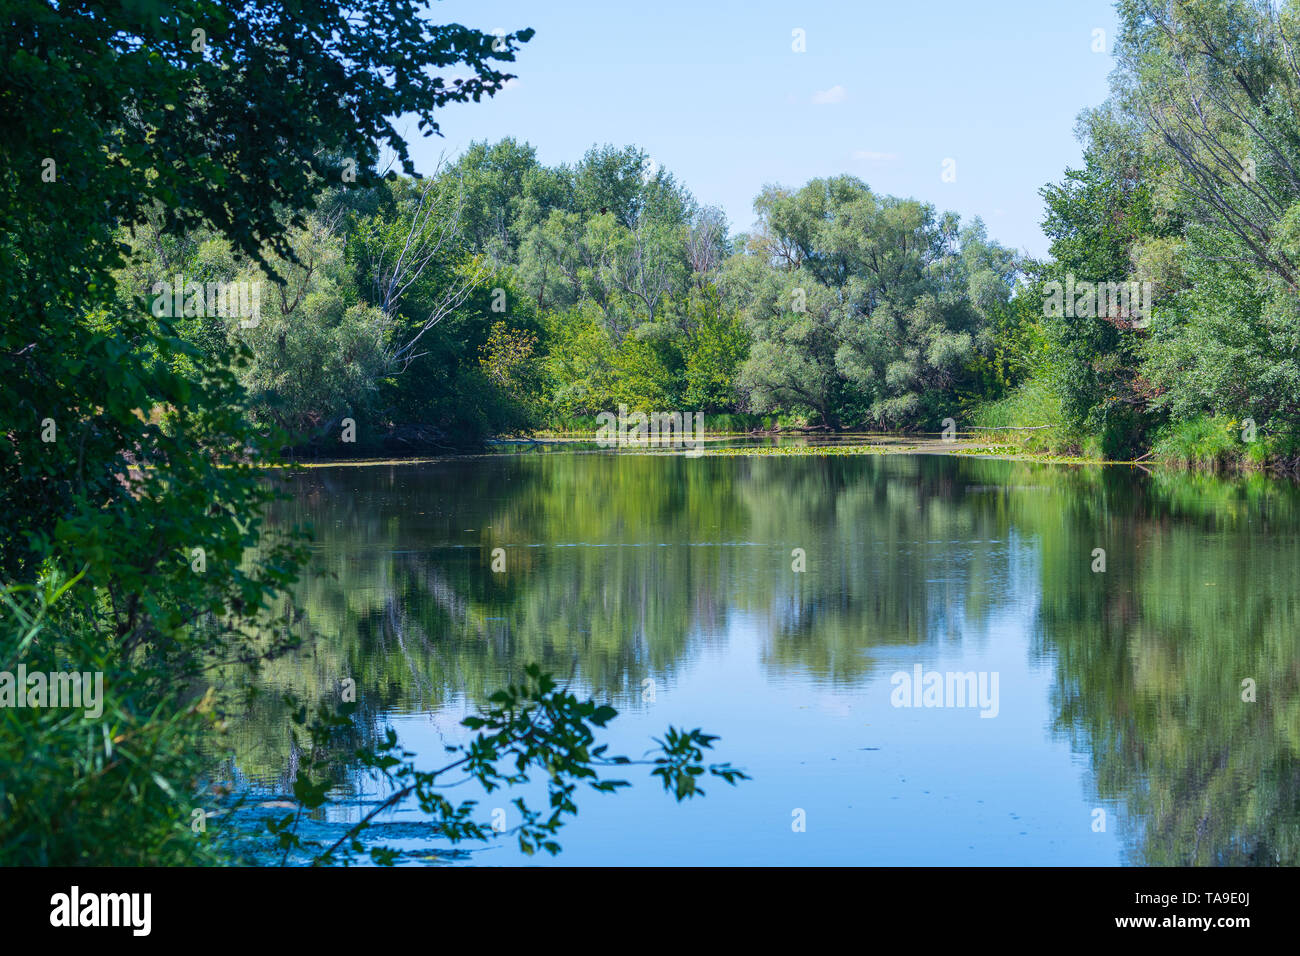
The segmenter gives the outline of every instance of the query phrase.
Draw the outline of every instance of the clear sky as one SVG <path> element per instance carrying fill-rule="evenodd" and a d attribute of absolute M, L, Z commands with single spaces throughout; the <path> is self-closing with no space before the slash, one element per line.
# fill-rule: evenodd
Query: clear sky
<path fill-rule="evenodd" d="M 1081 160 L 1073 131 L 1078 111 L 1105 99 L 1116 16 L 1110 0 L 831 0 L 796 2 L 705 0 L 555 0 L 444 0 L 433 7 L 434 18 L 488 30 L 533 27 L 537 32 L 510 69 L 519 78 L 492 100 L 448 107 L 439 114 L 443 137 L 413 142 L 417 169 L 428 172 L 440 151 L 453 156 L 472 141 L 512 136 L 531 143 L 546 165 L 577 161 L 592 144 L 639 145 L 704 203 L 725 208 L 735 232 L 753 224 L 752 200 L 765 183 L 797 186 L 814 177 L 851 172 L 879 192 L 916 198 L 984 220 L 993 239 L 1041 257 L 1046 252 L 1039 187 Z M 804 30 L 806 53 L 792 50 L 795 29 Z M 955 160 L 955 182 L 943 181 L 944 160 Z M 1105 52 L 1094 52 L 1096 30 L 1105 30 Z"/>

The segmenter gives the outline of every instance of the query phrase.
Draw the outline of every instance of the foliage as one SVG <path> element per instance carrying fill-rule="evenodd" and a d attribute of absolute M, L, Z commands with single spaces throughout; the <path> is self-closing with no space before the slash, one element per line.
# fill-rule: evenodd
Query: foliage
<path fill-rule="evenodd" d="M 798 188 L 766 187 L 756 199 L 754 233 L 734 237 L 719 210 L 702 204 L 637 146 L 594 145 L 577 163 L 545 166 L 531 145 L 512 139 L 475 143 L 427 177 L 378 182 L 366 166 L 354 185 L 339 187 L 346 148 L 319 153 L 310 177 L 286 180 L 298 192 L 259 209 L 252 243 L 187 220 L 178 229 L 166 195 L 142 193 L 123 267 L 133 296 L 179 265 L 202 277 L 288 277 L 288 293 L 272 297 L 263 327 L 245 332 L 186 317 L 172 332 L 211 357 L 225 347 L 252 346 L 238 379 L 250 392 L 255 418 L 331 447 L 344 415 L 360 421 L 361 444 L 374 447 L 405 428 L 424 428 L 448 445 L 473 444 L 492 434 L 554 428 L 617 406 L 773 417 L 828 428 L 935 429 L 948 417 L 967 422 L 1029 380 L 1041 380 L 1056 412 L 1052 447 L 1120 458 L 1141 455 L 1164 425 L 1210 415 L 1253 420 L 1275 437 L 1300 433 L 1300 312 L 1293 279 L 1300 259 L 1300 134 L 1296 125 L 1300 78 L 1290 54 L 1299 18 L 1294 3 L 1224 0 L 1192 4 L 1121 0 L 1116 74 L 1109 99 L 1079 116 L 1084 162 L 1041 190 L 1051 260 L 1029 262 L 989 239 L 983 226 L 913 200 L 879 195 L 851 175 L 816 179 Z M 1149 315 L 1047 309 L 1050 283 L 1147 283 Z M 500 322 L 513 340 L 534 337 L 535 381 L 524 400 L 480 364 L 487 338 Z M 466 42 L 482 94 L 500 87 L 480 41 Z M 451 99 L 476 95 L 469 82 L 437 88 Z M 193 364 L 188 356 L 145 346 L 174 366 Z M 391 54 L 371 50 L 370 66 L 381 71 Z M 324 109 L 318 122 L 332 130 L 338 118 Z M 426 26 L 440 41 L 460 34 Z"/>
<path fill-rule="evenodd" d="M 716 286 L 710 283 L 698 292 L 691 293 L 687 308 L 691 331 L 683 368 L 684 389 L 683 402 L 685 407 L 710 412 L 717 412 L 739 407 L 736 385 L 739 370 L 749 351 L 750 340 L 738 313 L 725 309 Z"/>
<path fill-rule="evenodd" d="M 1195 468 L 1216 471 L 1241 461 L 1247 455 L 1247 448 L 1240 435 L 1242 428 L 1241 422 L 1218 420 L 1210 416 L 1199 416 L 1191 420 L 1171 422 L 1158 434 L 1152 452 L 1162 461 L 1184 468 Z"/>
<path fill-rule="evenodd" d="M 313 782 L 312 771 L 327 771 L 331 763 L 325 756 L 300 770 L 293 787 L 302 809 L 271 823 L 284 855 L 307 853 L 315 865 L 345 862 L 365 851 L 375 863 L 392 864 L 401 852 L 386 846 L 365 847 L 360 838 L 367 827 L 385 812 L 408 800 L 417 803 L 434 832 L 451 843 L 492 840 L 500 833 L 475 817 L 477 800 L 452 801 L 442 793 L 450 774 L 477 781 L 486 793 L 526 785 L 535 773 L 545 776 L 548 812 L 532 809 L 521 796 L 511 801 L 522 821 L 509 831 L 527 856 L 541 850 L 553 855 L 561 851 L 555 838 L 566 821 L 578 813 L 575 796 L 580 784 L 606 794 L 630 785 L 626 780 L 601 776 L 602 769 L 645 764 L 678 802 L 705 793 L 698 783 L 705 774 L 733 784 L 748 777 L 728 764 L 702 764 L 704 753 L 717 738 L 696 730 L 680 731 L 670 726 L 649 760 L 609 754 L 607 745 L 596 745 L 596 733 L 618 715 L 614 707 L 576 698 L 536 665 L 528 665 L 523 682 L 492 693 L 487 705 L 461 723 L 478 733 L 469 744 L 447 746 L 449 763 L 430 772 L 417 769 L 391 729 L 375 747 L 357 752 L 359 763 L 392 792 L 329 845 L 317 845 L 300 837 L 294 827 L 298 814 L 324 806 L 332 787 L 327 775 Z M 349 720 L 322 713 L 308 727 L 317 753 L 340 727 L 350 727 Z"/>
<path fill-rule="evenodd" d="M 92 865 L 150 866 L 212 864 L 224 858 L 204 822 L 197 831 L 191 808 L 208 763 L 195 747 L 195 740 L 212 731 L 212 698 L 151 700 L 137 692 L 140 682 L 135 670 L 116 661 L 94 628 L 69 626 L 59 621 L 58 606 L 70 587 L 85 587 L 78 577 L 60 583 L 48 578 L 38 587 L 11 587 L 1 590 L 0 670 L 13 675 L 21 663 L 29 672 L 74 671 L 85 676 L 85 708 L 71 709 L 49 706 L 0 706 L 0 764 L 14 771 L 0 775 L 0 858 L 9 866 Z M 99 695 L 93 691 L 94 674 L 103 682 Z"/>
<path fill-rule="evenodd" d="M 537 335 L 529 331 L 511 329 L 502 320 L 493 324 L 481 352 L 480 365 L 487 378 L 500 394 L 512 398 L 516 417 L 513 429 L 526 429 L 538 423 L 544 399 L 541 372 L 537 352 Z"/>
<path fill-rule="evenodd" d="M 738 300 L 754 343 L 739 380 L 757 410 L 791 407 L 809 410 L 827 425 L 935 426 L 953 407 L 953 396 L 981 355 L 990 353 L 990 317 L 1008 305 L 1017 268 L 1013 255 L 988 242 L 979 221 L 963 231 L 951 213 L 937 219 L 933 208 L 910 200 L 878 197 L 852 176 L 814 181 L 794 193 L 768 188 L 755 203 L 760 229 L 728 266 L 727 289 Z"/>
<path fill-rule="evenodd" d="M 1085 147 L 1085 166 L 1043 190 L 1053 257 L 1045 278 L 1150 282 L 1155 309 L 1138 324 L 1100 315 L 1047 319 L 1037 371 L 1060 396 L 1066 442 L 1093 445 L 1111 456 L 1133 454 L 1148 446 L 1170 461 L 1214 463 L 1243 459 L 1218 443 L 1208 419 L 1252 420 L 1273 438 L 1251 450 L 1285 462 L 1300 427 L 1300 369 L 1294 348 L 1300 340 L 1295 229 L 1300 199 L 1300 78 L 1294 54 L 1300 7 L 1257 0 L 1211 0 L 1201 3 L 1120 0 L 1116 71 L 1107 103 L 1083 113 L 1078 131 Z"/>
<path fill-rule="evenodd" d="M 1035 378 L 1021 384 L 1000 400 L 980 405 L 971 416 L 977 436 L 1013 444 L 1020 451 L 1043 452 L 1067 446 L 1070 441 L 1062 426 L 1063 416 L 1060 410 L 1059 398 L 1044 378 Z"/>
<path fill-rule="evenodd" d="M 394 118 L 414 114 L 426 136 L 438 131 L 433 110 L 495 93 L 511 76 L 500 71 L 532 30 L 499 36 L 427 20 L 425 3 L 400 0 L 298 6 L 201 0 L 109 4 L 16 0 L 0 43 L 5 94 L 0 99 L 0 158 L 11 173 L 0 187 L 0 297 L 8 318 L 0 332 L 0 417 L 4 420 L 0 512 L 0 661 L 102 672 L 106 686 L 101 715 L 50 707 L 0 708 L 0 763 L 28 771 L 0 779 L 0 851 L 6 864 L 229 863 L 240 853 L 191 826 L 193 804 L 214 795 L 206 783 L 229 750 L 218 731 L 256 675 L 304 638 L 288 591 L 307 561 L 300 531 L 267 532 L 264 514 L 279 492 L 265 468 L 287 443 L 349 411 L 379 432 L 408 415 L 480 435 L 516 414 L 477 363 L 498 289 L 526 304 L 494 262 L 465 246 L 458 231 L 459 191 L 446 179 L 420 186 Z M 586 724 L 604 725 L 613 711 L 565 698 L 535 674 L 538 690 L 518 712 L 555 716 L 554 735 L 525 745 L 536 765 L 586 776 Z M 167 314 L 158 284 L 180 274 L 197 283 L 267 282 L 263 315 L 213 314 L 208 294 L 183 285 L 181 314 Z M 711 737 L 673 732 L 662 763 L 679 796 Z M 484 774 L 492 741 L 504 747 L 523 726 L 505 721 L 473 757 Z M 533 310 L 517 304 L 505 319 L 516 342 L 533 331 Z M 380 149 L 389 149 L 407 177 L 380 175 Z M 296 794 L 304 807 L 324 793 L 305 777 Z M 472 75 L 449 81 L 441 73 L 455 65 Z M 400 772 L 381 750 L 381 769 Z M 75 570 L 78 587 L 60 584 Z"/>

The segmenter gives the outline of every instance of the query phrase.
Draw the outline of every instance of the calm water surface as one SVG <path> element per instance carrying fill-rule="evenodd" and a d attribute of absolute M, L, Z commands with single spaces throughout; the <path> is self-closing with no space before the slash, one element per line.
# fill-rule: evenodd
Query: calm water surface
<path fill-rule="evenodd" d="M 316 575 L 297 595 L 318 640 L 297 656 L 267 668 L 265 683 L 325 700 L 350 676 L 369 719 L 392 725 L 425 767 L 437 766 L 466 711 L 533 661 L 620 710 L 608 737 L 614 750 L 638 756 L 669 723 L 719 734 L 718 754 L 754 777 L 733 789 L 715 780 L 706 799 L 679 806 L 638 770 L 629 792 L 583 795 L 579 817 L 562 832 L 563 854 L 542 864 L 1133 864 L 1300 863 L 1300 542 L 1300 497 L 1291 486 L 925 455 L 701 458 L 563 450 L 406 465 L 316 468 L 295 473 L 274 522 L 314 524 Z M 291 762 L 280 713 L 264 702 L 238 726 L 241 770 L 257 780 L 283 781 Z M 901 681 L 920 675 L 975 674 L 985 700 L 915 695 Z M 469 863 L 494 865 L 526 860 L 506 841 L 469 854 Z M 388 843 L 412 849 L 427 846 L 393 825 Z M 362 800 L 376 796 L 373 786 L 342 775 Z M 492 549 L 505 549 L 506 571 L 492 572 Z M 409 807 L 390 817 L 392 825 L 421 819 Z M 481 808 L 508 807 L 508 799 L 492 794 Z M 806 571 L 791 569 L 801 548 Z"/>

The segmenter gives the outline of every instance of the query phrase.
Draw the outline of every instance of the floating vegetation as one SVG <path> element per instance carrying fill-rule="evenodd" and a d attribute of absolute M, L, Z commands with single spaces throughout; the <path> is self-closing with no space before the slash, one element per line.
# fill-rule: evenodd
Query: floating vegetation
<path fill-rule="evenodd" d="M 930 454 L 989 457 L 1049 464 L 1134 464 L 1130 462 L 1109 462 L 1098 459 L 1075 456 L 1052 455 L 1026 451 L 1018 446 L 1009 444 L 987 445 L 970 445 L 936 441 L 927 441 L 913 444 L 866 444 L 740 447 L 709 449 L 703 453 L 708 457 L 825 456 L 849 456 L 903 454 Z"/>
<path fill-rule="evenodd" d="M 949 453 L 954 455 L 992 457 L 1050 464 L 1087 464 L 1091 465 L 1112 464 L 1138 464 L 1134 462 L 1122 462 L 1076 456 L 1055 455 L 1038 452 L 1028 451 L 1013 445 L 967 447 L 952 449 Z"/>
<path fill-rule="evenodd" d="M 711 449 L 705 450 L 704 457 L 755 457 L 778 456 L 847 456 L 917 452 L 923 450 L 918 446 L 869 445 L 858 444 L 854 445 L 753 446 Z"/>
<path fill-rule="evenodd" d="M 986 457 L 1051 464 L 1145 464 L 1141 462 L 1115 461 L 1080 456 L 1058 455 L 1029 450 L 1014 444 L 976 444 L 963 441 L 956 442 L 933 439 L 922 439 L 911 443 L 895 442 L 841 444 L 833 443 L 806 445 L 747 445 L 693 449 L 687 457 L 809 457 L 908 454 L 929 454 Z M 374 459 L 315 460 L 278 463 L 271 466 L 291 470 L 317 468 L 415 465 L 474 458 L 499 457 L 507 453 L 499 452 L 483 453 L 465 452 L 435 457 L 421 457 Z M 682 449 L 666 442 L 660 447 L 647 443 L 646 447 L 624 447 L 589 449 L 574 449 L 575 441 L 562 451 L 568 454 L 595 453 L 668 456 L 682 454 Z M 562 442 L 535 442 L 536 450 Z"/>

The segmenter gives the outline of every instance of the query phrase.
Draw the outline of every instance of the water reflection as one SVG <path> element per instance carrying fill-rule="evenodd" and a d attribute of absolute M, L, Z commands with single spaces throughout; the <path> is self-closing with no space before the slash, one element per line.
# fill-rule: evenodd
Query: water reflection
<path fill-rule="evenodd" d="M 815 778 L 821 794 L 858 801 L 858 809 L 829 808 L 843 840 L 860 842 L 864 862 L 1125 862 L 1159 864 L 1296 864 L 1300 834 L 1300 652 L 1300 499 L 1292 488 L 1261 479 L 1238 482 L 932 456 L 725 458 L 614 454 L 523 454 L 424 464 L 312 469 L 289 477 L 293 498 L 275 509 L 274 522 L 315 526 L 317 575 L 303 584 L 297 599 L 318 639 L 298 656 L 269 666 L 264 680 L 311 698 L 334 698 L 345 675 L 376 720 L 438 711 L 482 698 L 533 660 L 616 704 L 633 726 L 661 729 L 644 689 L 683 687 L 713 667 L 712 701 L 738 719 L 725 735 L 726 759 L 771 757 L 771 732 L 738 715 L 794 698 L 826 712 L 762 769 L 788 786 L 813 758 L 839 752 L 846 712 L 871 729 L 891 758 L 891 773 L 937 779 L 971 814 L 952 811 L 953 830 L 935 833 L 918 809 L 923 794 L 890 793 L 866 767 Z M 995 720 L 959 720 L 889 707 L 890 675 L 919 663 L 930 669 L 1002 668 L 1003 713 Z M 293 761 L 277 725 L 284 717 L 267 698 L 237 727 L 241 770 L 254 776 L 283 776 Z M 1037 830 L 981 817 L 1013 762 L 1027 781 L 1056 781 L 1024 789 L 1009 816 L 1036 820 Z M 754 784 L 716 798 L 747 821 L 777 788 L 758 774 Z M 887 827 L 915 828 L 926 849 L 892 851 L 879 840 Z M 989 761 L 947 779 L 943 767 L 965 748 Z M 829 844 L 821 855 L 780 849 L 773 861 L 844 862 Z M 723 840 L 711 862 L 744 862 L 747 850 Z M 1109 808 L 1107 835 L 1096 834 L 1091 808 Z M 1105 550 L 1105 573 L 1094 571 L 1096 548 Z M 746 664 L 757 667 L 756 682 L 742 685 Z M 1084 770 L 1068 780 L 1072 758 Z"/>

